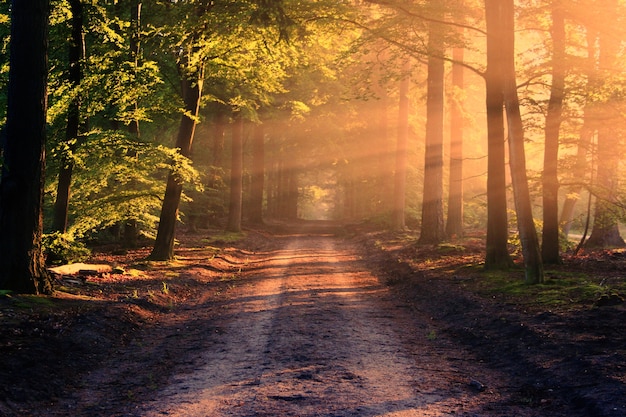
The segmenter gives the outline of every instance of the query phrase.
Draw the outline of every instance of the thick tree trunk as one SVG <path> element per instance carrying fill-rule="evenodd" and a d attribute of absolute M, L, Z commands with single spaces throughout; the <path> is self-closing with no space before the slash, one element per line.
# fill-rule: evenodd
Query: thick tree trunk
<path fill-rule="evenodd" d="M 446 227 L 445 233 L 449 239 L 459 238 L 463 237 L 463 134 L 464 127 L 463 104 L 464 76 L 464 69 L 461 64 L 464 59 L 464 48 L 454 48 L 453 53 L 452 76 L 452 83 L 453 95 L 450 112 L 450 163 L 448 207 Z"/>
<path fill-rule="evenodd" d="M 506 269 L 512 267 L 513 263 L 508 250 L 508 230 L 506 188 L 505 152 L 505 143 L 503 109 L 503 80 L 502 76 L 503 64 L 500 48 L 500 33 L 499 22 L 502 18 L 501 0 L 485 0 L 487 32 L 486 102 L 488 137 L 488 167 L 487 190 L 487 229 L 485 269 Z"/>
<path fill-rule="evenodd" d="M 249 214 L 249 219 L 252 224 L 263 224 L 263 202 L 265 183 L 265 134 L 263 125 L 257 124 L 254 129 L 253 141 L 252 160 L 251 188 Z"/>
<path fill-rule="evenodd" d="M 11 1 L 11 35 L 7 117 L 2 147 L 3 155 L 2 174 L 0 180 L 0 288 L 20 293 L 52 293 L 52 283 L 45 266 L 41 243 L 43 223 L 42 215 L 45 161 L 47 93 L 47 60 L 49 0 L 16 1 Z"/>
<path fill-rule="evenodd" d="M 232 125 L 231 171 L 230 178 L 230 188 L 229 211 L 228 217 L 227 230 L 233 232 L 241 232 L 243 185 L 243 120 L 241 115 L 237 115 Z"/>
<path fill-rule="evenodd" d="M 526 170 L 524 143 L 524 131 L 517 92 L 514 55 L 514 0 L 501 0 L 503 9 L 503 18 L 501 22 L 503 30 L 502 54 L 505 60 L 504 100 L 506 111 L 509 136 L 509 144 L 510 166 L 517 220 L 525 268 L 526 282 L 533 284 L 544 282 L 543 266 L 538 238 L 534 223 Z"/>
<path fill-rule="evenodd" d="M 77 94 L 69 105 L 66 125 L 65 140 L 66 149 L 62 150 L 57 187 L 57 193 L 53 213 L 53 230 L 63 233 L 67 231 L 72 177 L 74 165 L 73 154 L 79 145 L 80 111 L 81 97 Z M 68 55 L 69 61 L 68 81 L 74 89 L 78 88 L 81 82 L 82 76 L 81 61 L 83 57 L 84 46 L 83 35 L 83 8 L 80 0 L 69 0 L 72 15 L 71 24 L 71 36 Z"/>
<path fill-rule="evenodd" d="M 392 211 L 392 229 L 397 231 L 405 229 L 405 211 L 406 189 L 406 182 L 408 158 L 409 113 L 410 109 L 408 96 L 410 87 L 410 71 L 411 67 L 407 59 L 407 63 L 403 71 L 405 77 L 400 81 L 399 92 L 399 102 L 398 125 L 395 165 L 393 206 Z"/>
<path fill-rule="evenodd" d="M 562 112 L 565 81 L 565 31 L 563 6 L 558 1 L 553 4 L 552 16 L 553 20 L 552 33 L 553 45 L 551 94 L 548 105 L 546 118 L 545 133 L 544 167 L 542 180 L 543 190 L 543 218 L 542 241 L 542 258 L 545 263 L 558 265 L 561 261 L 559 248 L 558 194 L 559 184 L 557 173 L 560 129 L 562 118 Z"/>
<path fill-rule="evenodd" d="M 428 44 L 429 55 L 428 59 L 427 92 L 427 111 L 425 146 L 425 159 L 421 230 L 419 240 L 419 244 L 437 244 L 445 239 L 443 209 L 443 136 L 444 114 L 444 77 L 443 42 L 440 34 L 436 33 L 433 22 L 431 25 Z"/>
<path fill-rule="evenodd" d="M 182 182 L 174 172 L 170 172 L 167 182 L 155 244 L 149 259 L 158 260 L 168 260 L 174 257 L 175 230 L 178 219 L 178 212 L 183 186 Z M 181 71 L 182 92 L 186 113 L 182 115 L 177 137 L 176 146 L 182 156 L 189 157 L 194 136 L 202 89 L 202 71 L 194 73 L 192 77 Z"/>

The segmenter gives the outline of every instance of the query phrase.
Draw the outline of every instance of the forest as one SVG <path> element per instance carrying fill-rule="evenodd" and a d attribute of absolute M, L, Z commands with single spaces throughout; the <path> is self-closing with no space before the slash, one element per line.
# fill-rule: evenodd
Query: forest
<path fill-rule="evenodd" d="M 626 131 L 626 2 L 621 0 L 149 0 L 13 0 L 0 3 L 0 381 L 0 415 L 15 416 L 339 416 L 621 416 L 626 414 L 625 248 L 626 198 L 624 143 Z"/>
<path fill-rule="evenodd" d="M 510 267 L 509 241 L 516 239 L 523 254 L 527 282 L 543 282 L 543 263 L 559 264 L 562 251 L 574 249 L 577 240 L 587 247 L 623 247 L 619 226 L 624 217 L 621 146 L 623 121 L 622 24 L 624 4 L 618 1 L 446 1 L 280 2 L 248 1 L 51 1 L 38 1 L 41 15 L 33 14 L 34 5 L 4 4 L 0 13 L 2 37 L 1 108 L 3 139 L 2 223 L 3 228 L 1 288 L 37 293 L 51 290 L 42 263 L 79 255 L 87 243 L 113 239 L 132 247 L 141 236 L 155 240 L 151 258 L 165 260 L 174 257 L 175 230 L 181 223 L 192 229 L 220 223 L 229 231 L 240 232 L 242 221 L 261 224 L 264 218 L 368 221 L 393 230 L 416 229 L 421 244 L 436 244 L 461 238 L 467 229 L 486 229 L 486 268 Z M 26 76 L 37 63 L 44 67 L 31 75 L 40 78 L 38 90 Z"/>

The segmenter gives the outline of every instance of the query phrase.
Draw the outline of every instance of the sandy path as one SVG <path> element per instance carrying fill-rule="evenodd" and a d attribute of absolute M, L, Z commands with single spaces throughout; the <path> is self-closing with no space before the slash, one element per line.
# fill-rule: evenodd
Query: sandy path
<path fill-rule="evenodd" d="M 154 397 L 159 398 L 139 414 L 147 416 L 410 416 L 441 415 L 428 412 L 428 404 L 450 401 L 448 390 L 446 397 L 436 389 L 418 389 L 425 370 L 413 353 L 406 350 L 397 333 L 398 315 L 406 314 L 394 307 L 376 278 L 366 271 L 357 256 L 335 238 L 325 236 L 303 236 L 290 238 L 285 249 L 268 254 L 266 258 L 255 263 L 253 275 L 247 284 L 236 289 L 228 322 L 216 338 L 216 350 L 203 354 L 202 365 L 194 372 L 175 376 L 167 387 Z M 436 383 L 429 372 L 429 388 Z"/>

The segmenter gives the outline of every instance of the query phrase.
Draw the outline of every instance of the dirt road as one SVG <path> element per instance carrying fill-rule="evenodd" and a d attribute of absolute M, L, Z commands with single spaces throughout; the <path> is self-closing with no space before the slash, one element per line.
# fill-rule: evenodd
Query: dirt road
<path fill-rule="evenodd" d="M 252 268 L 256 270 L 242 287 L 237 289 L 227 326 L 221 329 L 217 342 L 218 351 L 205 353 L 200 361 L 204 363 L 194 373 L 174 377 L 172 384 L 158 395 L 159 401 L 143 410 L 142 415 L 203 416 L 235 415 L 239 416 L 318 415 L 366 416 L 383 415 L 418 415 L 416 410 L 425 410 L 430 402 L 444 400 L 435 392 L 419 394 L 417 389 L 418 361 L 403 345 L 402 335 L 397 334 L 396 315 L 401 314 L 385 296 L 385 289 L 362 266 L 355 254 L 340 245 L 337 239 L 325 236 L 301 236 L 289 239 L 285 249 L 268 254 L 266 259 L 256 260 Z"/>
<path fill-rule="evenodd" d="M 144 315 L 144 321 L 129 338 L 130 343 L 106 355 L 108 360 L 92 364 L 92 371 L 81 377 L 77 387 L 46 406 L 10 415 L 46 417 L 67 416 L 106 417 L 335 416 L 427 416 L 501 417 L 620 415 L 619 386 L 611 388 L 616 394 L 608 398 L 603 391 L 587 408 L 586 399 L 594 395 L 576 393 L 585 382 L 577 371 L 554 365 L 565 357 L 561 354 L 538 362 L 520 330 L 529 328 L 502 320 L 497 306 L 474 305 L 457 293 L 445 293 L 445 286 L 421 287 L 424 294 L 406 296 L 384 284 L 383 274 L 397 269 L 388 258 L 372 259 L 355 240 L 337 238 L 329 230 L 275 234 L 257 247 L 234 248 L 213 260 L 199 243 L 179 249 L 179 262 L 149 271 L 153 279 L 110 312 L 118 320 L 122 314 Z M 170 293 L 164 300 L 189 292 L 195 296 L 150 314 L 155 305 L 146 301 L 158 296 L 151 285 L 165 286 L 164 274 L 176 275 L 168 283 Z M 75 339 L 89 337 L 100 350 L 107 340 L 88 323 L 107 323 L 82 315 Z M 550 365 L 560 370 L 560 377 L 545 375 Z M 604 397 L 609 411 L 598 411 Z M 498 332 L 482 334 L 482 329 L 494 329 L 495 322 Z M 71 355 L 58 355 L 59 360 L 71 359 Z M 517 364 L 505 359 L 521 357 Z M 485 352 L 495 352 L 494 360 Z"/>
<path fill-rule="evenodd" d="M 264 254 L 246 264 L 246 279 L 230 290 L 230 301 L 220 315 L 223 325 L 212 334 L 214 346 L 195 357 L 193 370 L 173 376 L 169 385 L 154 395 L 155 401 L 138 409 L 135 415 L 148 416 L 418 416 L 462 415 L 464 409 L 471 412 L 476 396 L 496 394 L 480 393 L 482 387 L 472 386 L 472 361 L 456 347 L 448 346 L 429 325 L 429 318 L 420 316 L 392 298 L 385 286 L 367 270 L 363 261 L 349 244 L 329 235 L 296 235 L 284 238 L 284 249 Z"/>

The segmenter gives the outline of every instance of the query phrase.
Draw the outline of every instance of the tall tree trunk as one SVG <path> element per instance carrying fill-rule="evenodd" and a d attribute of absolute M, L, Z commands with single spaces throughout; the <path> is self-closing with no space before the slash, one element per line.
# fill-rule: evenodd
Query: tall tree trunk
<path fill-rule="evenodd" d="M 544 282 L 543 266 L 537 232 L 534 224 L 526 171 L 524 143 L 524 130 L 521 116 L 516 83 L 514 45 L 514 0 L 501 0 L 503 9 L 503 18 L 501 22 L 503 31 L 502 42 L 503 47 L 501 52 L 505 60 L 504 100 L 506 111 L 509 136 L 509 144 L 510 166 L 517 220 L 525 268 L 526 282 L 533 284 Z"/>
<path fill-rule="evenodd" d="M 227 230 L 233 232 L 241 232 L 243 185 L 243 119 L 240 114 L 235 117 L 232 126 L 231 171 L 230 178 L 230 188 L 229 211 L 228 217 Z"/>
<path fill-rule="evenodd" d="M 41 241 L 42 237 L 43 219 L 42 213 L 45 163 L 47 92 L 47 63 L 49 0 L 17 1 L 11 1 L 11 31 L 7 118 L 2 144 L 3 160 L 0 182 L 0 288 L 20 293 L 52 293 L 52 283 L 45 267 Z"/>
<path fill-rule="evenodd" d="M 252 160 L 251 189 L 249 215 L 250 222 L 256 224 L 263 224 L 263 200 L 265 185 L 265 133 L 263 124 L 257 124 L 254 129 L 253 140 Z"/>
<path fill-rule="evenodd" d="M 81 98 L 77 93 L 69 105 L 67 119 L 65 137 L 65 148 L 61 152 L 59 173 L 57 185 L 57 193 L 53 213 L 53 229 L 64 234 L 67 229 L 72 177 L 74 165 L 73 155 L 79 145 L 80 112 Z M 83 57 L 84 46 L 83 31 L 83 9 L 81 0 L 69 0 L 71 15 L 71 38 L 69 44 L 69 63 L 68 80 L 73 89 L 77 89 L 80 85 L 82 77 L 81 61 Z"/>
<path fill-rule="evenodd" d="M 486 103 L 488 138 L 488 167 L 487 190 L 487 229 L 485 269 L 506 269 L 512 267 L 513 263 L 508 250 L 508 228 L 506 190 L 505 145 L 503 109 L 503 60 L 500 49 L 501 34 L 500 23 L 503 13 L 501 0 L 485 0 L 485 11 L 487 30 L 487 68 L 485 76 L 486 82 Z"/>
<path fill-rule="evenodd" d="M 449 239 L 459 238 L 463 237 L 463 141 L 464 119 L 463 113 L 464 69 L 462 63 L 464 59 L 464 50 L 461 46 L 453 49 L 452 78 L 452 84 L 453 94 L 450 112 L 450 163 L 448 207 L 446 227 L 446 234 Z"/>
<path fill-rule="evenodd" d="M 567 196 L 563 204 L 560 220 L 560 224 L 564 235 L 568 236 L 573 219 L 575 205 L 579 199 L 579 195 L 583 187 L 583 179 L 587 176 L 588 166 L 588 156 L 592 154 L 591 149 L 595 133 L 597 129 L 594 115 L 596 106 L 590 98 L 586 100 L 583 112 L 583 124 L 579 136 L 575 164 L 571 174 L 574 184 L 568 188 Z M 590 91 L 598 82 L 595 72 L 596 64 L 596 56 L 597 50 L 596 46 L 597 32 L 587 27 L 586 40 L 587 38 L 587 90 Z"/>
<path fill-rule="evenodd" d="M 425 143 L 425 160 L 421 231 L 419 239 L 419 244 L 439 244 L 445 237 L 443 211 L 443 140 L 444 110 L 444 75 L 443 44 L 442 35 L 435 30 L 435 24 L 431 23 L 429 31 L 428 49 L 427 102 L 427 113 Z"/>
<path fill-rule="evenodd" d="M 562 120 L 562 112 L 565 82 L 565 27 L 563 6 L 560 1 L 555 1 L 552 6 L 552 38 L 553 42 L 552 63 L 552 79 L 551 92 L 548 104 L 545 129 L 544 167 L 542 180 L 543 190 L 543 219 L 542 242 L 542 258 L 545 263 L 552 264 L 557 264 L 561 262 L 559 250 L 558 192 L 559 188 L 559 183 L 557 175 L 560 127 Z"/>
<path fill-rule="evenodd" d="M 597 157 L 599 162 L 597 170 L 597 187 L 593 226 L 591 234 L 585 246 L 590 247 L 622 247 L 626 245 L 620 234 L 618 226 L 618 209 L 615 204 L 619 181 L 618 170 L 620 153 L 616 151 L 618 136 L 615 132 L 617 121 L 622 117 L 614 106 L 603 106 L 603 116 L 604 121 L 598 130 Z M 610 78 L 612 70 L 616 68 L 616 60 L 620 47 L 620 39 L 611 32 L 604 30 L 600 32 L 599 45 L 599 66 Z M 602 4 L 606 7 L 607 18 L 618 19 L 618 0 L 607 0 Z M 606 27 L 614 27 L 613 24 Z"/>
<path fill-rule="evenodd" d="M 403 71 L 404 77 L 400 82 L 399 91 L 399 103 L 398 124 L 396 154 L 395 162 L 394 191 L 392 215 L 392 228 L 397 231 L 405 229 L 405 211 L 406 189 L 406 183 L 408 155 L 409 110 L 410 111 L 409 101 L 410 77 L 411 66 L 408 58 Z"/>
<path fill-rule="evenodd" d="M 174 245 L 176 224 L 178 220 L 178 212 L 183 186 L 182 182 L 174 172 L 170 172 L 167 182 L 155 244 L 149 259 L 158 260 L 168 260 L 174 258 Z M 180 154 L 186 157 L 190 156 L 191 148 L 194 137 L 202 89 L 202 83 L 203 77 L 202 68 L 191 74 L 186 74 L 184 66 L 181 66 L 181 80 L 182 94 L 186 112 L 182 115 L 177 137 L 176 144 Z"/>

